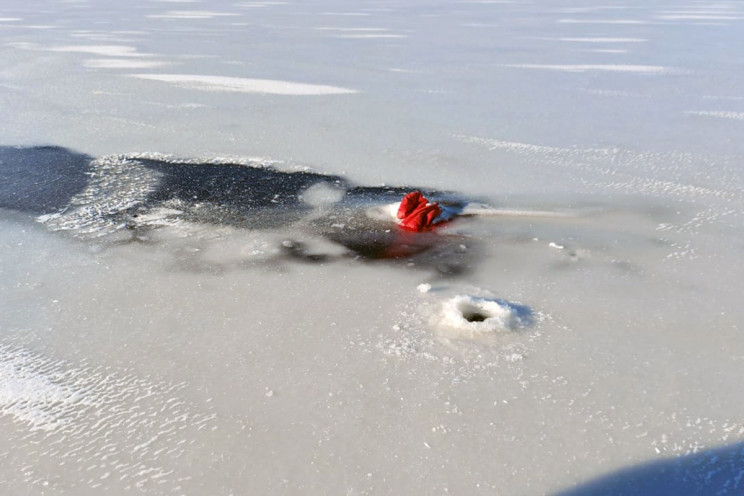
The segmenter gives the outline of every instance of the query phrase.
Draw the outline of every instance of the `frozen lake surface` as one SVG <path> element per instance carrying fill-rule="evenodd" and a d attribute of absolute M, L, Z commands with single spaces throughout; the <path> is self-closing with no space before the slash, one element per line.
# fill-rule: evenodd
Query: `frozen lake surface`
<path fill-rule="evenodd" d="M 732 1 L 425 1 L 4 0 L 0 6 L 0 478 L 2 494 L 266 494 L 735 495 L 744 493 L 744 309 L 739 300 L 744 287 L 744 57 L 744 3 Z M 384 216 L 386 206 L 414 187 L 475 215 L 454 220 L 432 233 L 402 235 Z"/>

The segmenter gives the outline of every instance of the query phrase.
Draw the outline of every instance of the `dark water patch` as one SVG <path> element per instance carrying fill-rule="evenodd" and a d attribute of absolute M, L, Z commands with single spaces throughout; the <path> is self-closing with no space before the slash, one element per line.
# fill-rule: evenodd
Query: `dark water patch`
<path fill-rule="evenodd" d="M 82 192 L 88 183 L 92 157 L 55 146 L 23 147 L 0 146 L 0 208 L 19 211 L 39 215 L 60 211 L 66 207 L 74 196 Z"/>
<path fill-rule="evenodd" d="M 95 158 L 58 147 L 4 148 L 0 149 L 0 208 L 33 214 L 50 229 L 70 232 L 75 237 L 86 239 L 93 238 L 116 245 L 129 242 L 151 244 L 150 232 L 157 229 L 184 229 L 184 224 L 224 226 L 247 230 L 287 231 L 286 241 L 278 247 L 281 258 L 317 264 L 347 257 L 373 262 L 382 260 L 412 268 L 431 269 L 445 276 L 459 275 L 472 269 L 475 262 L 474 242 L 457 235 L 445 235 L 435 232 L 412 233 L 398 228 L 394 218 L 369 216 L 369 210 L 396 202 L 411 190 L 421 190 L 430 199 L 447 203 L 452 211 L 465 203 L 458 195 L 412 187 L 373 187 L 352 185 L 339 176 L 305 171 L 282 171 L 259 162 L 233 163 L 169 159 L 156 156 L 124 155 Z M 346 249 L 345 255 L 309 251 L 305 244 L 295 240 L 297 235 L 322 237 Z"/>
<path fill-rule="evenodd" d="M 159 177 L 157 186 L 137 209 L 144 211 L 165 204 L 170 204 L 184 207 L 184 219 L 196 221 L 232 225 L 245 228 L 275 228 L 284 226 L 295 221 L 312 209 L 302 200 L 302 193 L 315 184 L 325 182 L 344 187 L 345 182 L 341 177 L 310 172 L 283 172 L 270 167 L 228 163 L 201 163 L 140 159 L 140 163 L 146 168 L 157 173 Z"/>
<path fill-rule="evenodd" d="M 482 322 L 489 318 L 486 314 L 478 311 L 466 310 L 468 311 L 463 311 L 463 318 L 468 322 Z"/>

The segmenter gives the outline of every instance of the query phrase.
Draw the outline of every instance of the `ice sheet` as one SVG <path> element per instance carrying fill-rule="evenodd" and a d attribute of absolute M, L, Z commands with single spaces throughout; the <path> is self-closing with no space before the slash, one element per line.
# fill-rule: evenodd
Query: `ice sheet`
<path fill-rule="evenodd" d="M 289 2 L 104 0 L 95 2 L 5 0 L 0 8 L 0 154 L 0 467 L 0 492 L 10 494 L 283 494 L 629 494 L 637 482 L 650 493 L 669 487 L 679 494 L 741 494 L 742 483 L 744 339 L 742 329 L 744 173 L 743 8 L 740 2 L 616 1 L 340 1 Z M 436 194 L 457 217 L 421 238 L 398 233 L 389 209 L 412 187 Z M 235 181 L 206 167 L 264 167 L 266 172 Z M 183 179 L 161 189 L 163 175 Z M 313 181 L 288 181 L 294 171 Z"/>

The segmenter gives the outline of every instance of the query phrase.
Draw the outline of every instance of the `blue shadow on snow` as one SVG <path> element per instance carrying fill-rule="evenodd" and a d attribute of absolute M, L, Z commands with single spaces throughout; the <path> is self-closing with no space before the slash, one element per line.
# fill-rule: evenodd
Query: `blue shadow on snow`
<path fill-rule="evenodd" d="M 704 451 L 694 454 L 637 465 L 608 474 L 573 488 L 559 492 L 555 496 L 723 496 L 744 495 L 744 442 Z"/>

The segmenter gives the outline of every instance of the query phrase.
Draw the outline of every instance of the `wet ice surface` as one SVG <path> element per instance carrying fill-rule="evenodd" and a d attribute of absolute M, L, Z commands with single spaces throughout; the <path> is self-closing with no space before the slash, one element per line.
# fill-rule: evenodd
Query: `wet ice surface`
<path fill-rule="evenodd" d="M 280 161 L 285 169 L 337 176 L 356 186 L 412 186 L 448 191 L 485 202 L 501 212 L 454 221 L 437 235 L 453 240 L 448 254 L 471 250 L 473 270 L 446 276 L 424 264 L 339 256 L 338 230 L 347 243 L 361 238 L 333 219 L 327 231 L 317 226 L 338 198 L 333 188 L 312 190 L 302 217 L 289 207 L 280 225 L 203 222 L 172 226 L 173 204 L 148 212 L 147 222 L 160 225 L 134 240 L 128 228 L 91 238 L 35 221 L 67 204 L 66 191 L 104 193 L 107 208 L 121 209 L 120 181 L 148 192 L 151 177 L 129 168 L 119 181 L 76 173 L 38 191 L 0 186 L 20 212 L 3 210 L 0 227 L 0 487 L 10 494 L 124 494 L 139 489 L 158 494 L 304 493 L 631 494 L 635 486 L 652 495 L 672 486 L 678 494 L 737 494 L 742 491 L 744 420 L 741 413 L 744 342 L 741 336 L 742 162 L 742 6 L 736 2 L 701 3 L 474 2 L 138 2 L 4 2 L 0 10 L 0 103 L 5 113 L 0 146 L 58 145 L 98 160 L 156 152 L 199 163 Z M 287 235 L 312 254 L 332 254 L 332 260 L 287 258 Z M 34 169 L 41 180 L 26 184 L 46 184 L 54 168 Z"/>

